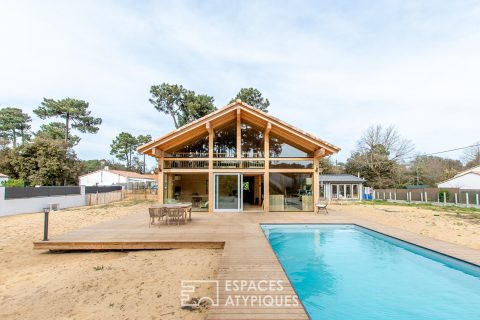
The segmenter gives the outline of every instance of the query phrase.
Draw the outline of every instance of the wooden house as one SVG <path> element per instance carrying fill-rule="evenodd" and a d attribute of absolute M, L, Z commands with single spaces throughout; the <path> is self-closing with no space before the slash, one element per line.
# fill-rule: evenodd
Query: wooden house
<path fill-rule="evenodd" d="M 319 199 L 319 159 L 337 152 L 339 148 L 238 100 L 230 104 L 138 148 L 138 151 L 158 159 L 158 199 L 160 203 L 177 202 L 192 202 L 194 210 L 216 212 L 267 211 L 313 211 L 315 202 Z"/>

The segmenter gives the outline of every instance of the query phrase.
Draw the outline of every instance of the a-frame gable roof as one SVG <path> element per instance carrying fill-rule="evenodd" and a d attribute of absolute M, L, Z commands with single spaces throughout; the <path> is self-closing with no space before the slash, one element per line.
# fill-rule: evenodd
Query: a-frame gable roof
<path fill-rule="evenodd" d="M 236 119 L 238 112 L 242 120 L 260 127 L 266 128 L 269 123 L 271 127 L 271 134 L 277 136 L 290 143 L 300 146 L 304 149 L 314 152 L 321 149 L 325 150 L 325 155 L 333 154 L 341 150 L 338 147 L 314 136 L 283 121 L 267 113 L 253 107 L 239 100 L 228 105 L 213 112 L 201 118 L 187 124 L 165 135 L 139 147 L 138 151 L 149 155 L 156 156 L 155 150 L 163 151 L 167 152 L 183 144 L 187 141 L 191 141 L 205 135 L 208 131 L 208 127 L 215 129 L 220 127 Z"/>

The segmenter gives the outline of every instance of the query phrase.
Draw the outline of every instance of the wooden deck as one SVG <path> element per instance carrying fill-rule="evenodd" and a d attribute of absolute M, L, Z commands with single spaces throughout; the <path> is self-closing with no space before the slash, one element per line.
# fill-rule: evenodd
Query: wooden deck
<path fill-rule="evenodd" d="M 193 213 L 192 221 L 186 225 L 174 226 L 161 225 L 149 227 L 147 213 L 143 212 L 134 213 L 128 216 L 82 229 L 54 238 L 47 242 L 34 242 L 34 249 L 63 250 L 113 250 L 151 249 L 200 248 L 224 248 L 217 276 L 219 283 L 219 306 L 212 307 L 207 318 L 212 320 L 255 319 L 309 319 L 308 315 L 301 304 L 282 307 L 243 304 L 232 306 L 226 302 L 229 296 L 240 295 L 252 296 L 252 291 L 228 291 L 225 280 L 244 280 L 248 281 L 271 280 L 282 280 L 283 290 L 254 292 L 254 296 L 266 295 L 281 298 L 287 295 L 296 295 L 294 290 L 264 235 L 260 227 L 260 223 L 337 223 L 356 224 L 466 261 L 480 265 L 480 252 L 475 250 L 436 240 L 402 230 L 359 219 L 347 212 L 342 212 L 339 208 L 328 215 L 308 213 L 228 213 L 221 214 Z"/>

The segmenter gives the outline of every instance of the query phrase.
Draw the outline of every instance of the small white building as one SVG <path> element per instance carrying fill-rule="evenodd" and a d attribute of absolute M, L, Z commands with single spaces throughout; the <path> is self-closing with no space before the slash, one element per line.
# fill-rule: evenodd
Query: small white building
<path fill-rule="evenodd" d="M 438 188 L 458 188 L 462 190 L 480 190 L 480 166 L 474 167 L 459 173 L 452 178 L 443 182 L 438 183 Z"/>
<path fill-rule="evenodd" d="M 155 180 L 154 175 L 145 175 L 135 172 L 119 170 L 110 170 L 107 166 L 106 168 L 99 170 L 83 175 L 79 177 L 79 185 L 90 186 L 95 186 L 126 185 L 130 183 L 139 184 L 143 183 L 144 184 L 150 185 L 154 184 Z"/>
<path fill-rule="evenodd" d="M 0 186 L 1 186 L 3 182 L 9 180 L 9 177 L 7 175 L 0 173 Z"/>
<path fill-rule="evenodd" d="M 363 188 L 363 184 L 365 181 L 365 179 L 352 175 L 348 174 L 320 174 L 320 192 L 321 198 L 329 200 L 362 200 Z"/>

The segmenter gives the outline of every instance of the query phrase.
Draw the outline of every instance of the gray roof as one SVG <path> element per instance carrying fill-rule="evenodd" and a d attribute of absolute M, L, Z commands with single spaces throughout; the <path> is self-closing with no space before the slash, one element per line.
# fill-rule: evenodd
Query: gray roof
<path fill-rule="evenodd" d="M 365 182 L 365 179 L 352 175 L 348 174 L 321 174 L 320 177 L 320 182 L 329 182 L 350 183 L 360 183 Z"/>

